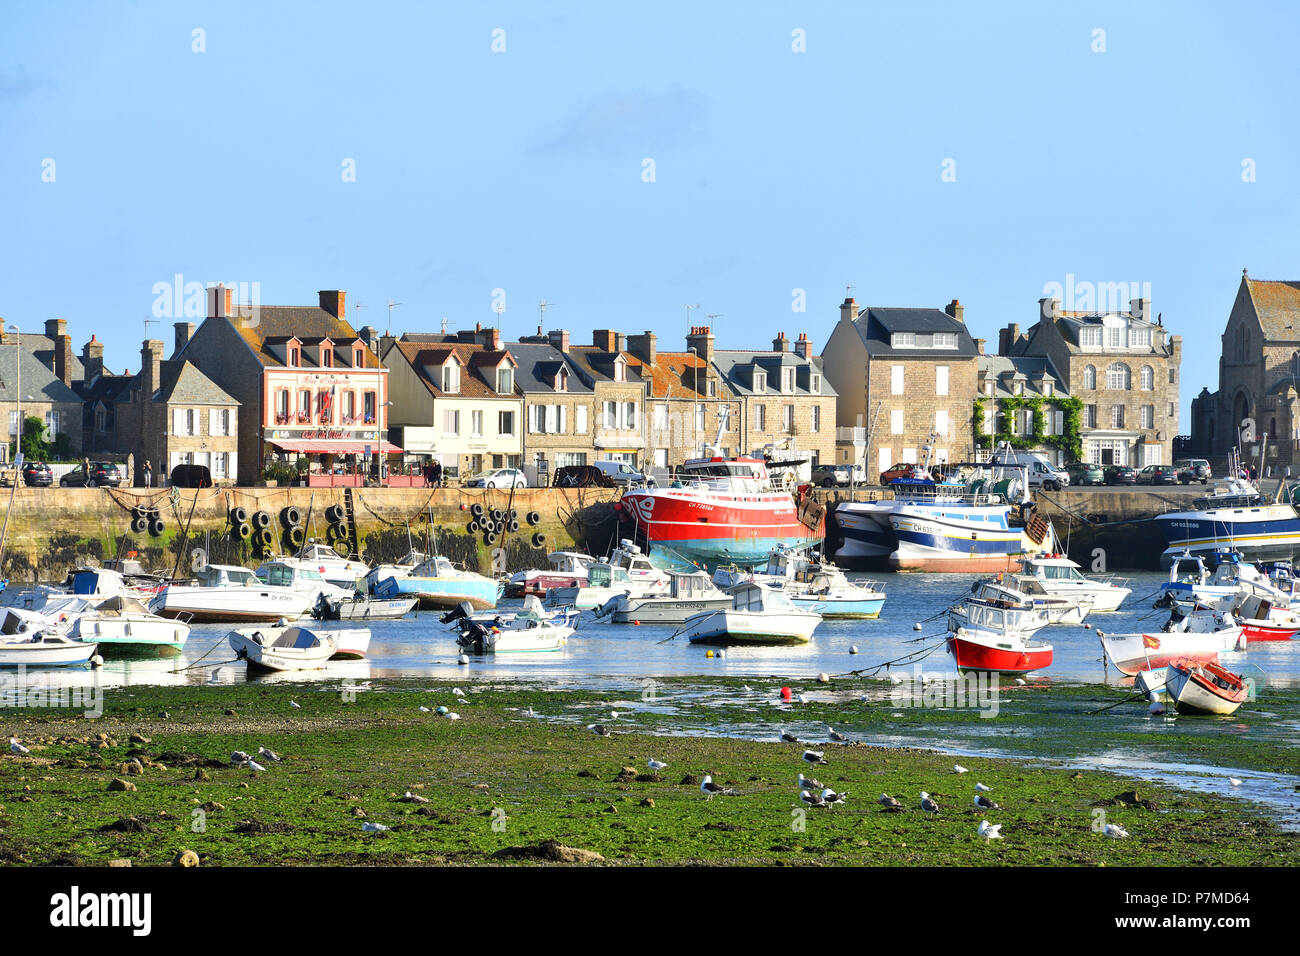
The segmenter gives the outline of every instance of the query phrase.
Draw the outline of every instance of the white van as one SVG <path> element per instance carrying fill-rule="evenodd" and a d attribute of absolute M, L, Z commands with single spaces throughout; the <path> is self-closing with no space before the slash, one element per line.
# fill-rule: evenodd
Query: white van
<path fill-rule="evenodd" d="M 1042 453 L 1024 452 L 995 455 L 991 460 L 991 464 L 1015 467 L 1024 467 L 1029 487 L 1057 491 L 1069 485 L 1068 473 L 1052 464 Z"/>
<path fill-rule="evenodd" d="M 622 487 L 644 486 L 654 488 L 656 483 L 652 476 L 645 475 L 639 470 L 625 462 L 612 460 L 598 460 L 592 462 L 592 466 L 608 475 L 616 485 Z"/>

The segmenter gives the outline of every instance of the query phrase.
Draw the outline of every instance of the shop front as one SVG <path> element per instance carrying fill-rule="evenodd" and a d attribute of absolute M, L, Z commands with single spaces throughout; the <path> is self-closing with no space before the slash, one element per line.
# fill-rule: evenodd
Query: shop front
<path fill-rule="evenodd" d="M 400 455 L 402 451 L 400 447 L 381 437 L 376 429 L 295 429 L 277 428 L 270 431 L 266 438 L 265 461 L 269 464 L 283 464 L 296 471 L 309 487 L 362 486 L 368 484 L 390 484 L 390 477 L 389 456 Z"/>

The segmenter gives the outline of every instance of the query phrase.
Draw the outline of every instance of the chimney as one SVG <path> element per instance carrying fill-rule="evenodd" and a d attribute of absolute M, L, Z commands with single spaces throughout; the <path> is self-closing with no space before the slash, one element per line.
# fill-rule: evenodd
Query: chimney
<path fill-rule="evenodd" d="M 207 293 L 208 297 L 207 318 L 221 318 L 228 317 L 231 312 L 231 291 L 222 284 L 217 284 L 208 288 Z"/>
<path fill-rule="evenodd" d="M 657 335 L 652 331 L 647 330 L 640 335 L 629 336 L 628 342 L 631 353 L 648 365 L 654 365 L 656 361 L 656 351 Z"/>
<path fill-rule="evenodd" d="M 1038 300 L 1040 308 L 1039 314 L 1041 319 L 1053 320 L 1060 314 L 1062 301 L 1058 298 L 1041 298 Z"/>
<path fill-rule="evenodd" d="M 502 351 L 502 346 L 501 331 L 494 327 L 483 331 L 482 342 L 483 346 L 491 351 Z"/>
<path fill-rule="evenodd" d="M 616 338 L 615 343 L 617 352 L 623 352 L 627 351 L 627 339 L 626 334 L 621 332 L 616 334 Z"/>
<path fill-rule="evenodd" d="M 1130 299 L 1130 312 L 1135 318 L 1139 318 L 1144 321 L 1150 322 L 1150 300 L 1145 298 Z"/>
<path fill-rule="evenodd" d="M 548 339 L 551 346 L 566 354 L 568 353 L 570 342 L 570 333 L 566 330 L 553 330 L 548 333 Z"/>
<path fill-rule="evenodd" d="M 984 355 L 985 353 L 986 340 L 982 338 L 976 338 L 974 341 L 979 355 Z"/>
<path fill-rule="evenodd" d="M 320 308 L 340 320 L 345 320 L 345 304 L 346 292 L 342 290 L 322 290 L 318 292 Z"/>
<path fill-rule="evenodd" d="M 66 386 L 72 386 L 72 359 L 73 355 L 70 336 L 65 333 L 61 333 L 54 340 L 54 374 Z"/>
<path fill-rule="evenodd" d="M 372 326 L 363 326 L 358 333 L 359 338 L 373 351 L 377 353 L 378 349 L 378 336 L 377 329 Z"/>
<path fill-rule="evenodd" d="M 1019 327 L 1017 323 L 1012 323 L 999 331 L 999 339 L 998 354 L 1002 356 L 1011 356 L 1011 351 L 1019 337 Z"/>
<path fill-rule="evenodd" d="M 47 319 L 45 322 L 45 336 L 57 344 L 59 337 L 66 334 L 66 320 L 62 319 Z"/>
<path fill-rule="evenodd" d="M 686 339 L 688 349 L 693 348 L 700 359 L 707 363 L 711 361 L 714 341 L 714 337 L 709 326 L 693 326 Z"/>
<path fill-rule="evenodd" d="M 174 343 L 174 355 L 180 353 L 188 344 L 195 330 L 195 323 L 187 322 L 176 322 L 174 325 L 175 334 Z"/>
<path fill-rule="evenodd" d="M 164 343 L 160 340 L 145 340 L 142 345 L 141 354 L 141 390 L 142 398 L 146 403 L 160 384 L 160 366 L 164 350 Z"/>
<path fill-rule="evenodd" d="M 796 342 L 794 348 L 795 353 L 805 360 L 811 360 L 812 356 L 812 342 L 808 338 L 806 333 L 800 333 L 799 338 Z"/>
<path fill-rule="evenodd" d="M 84 378 L 85 382 L 91 382 L 103 373 L 103 344 L 98 342 L 93 334 L 91 340 L 83 347 L 82 360 L 84 371 Z"/>
<path fill-rule="evenodd" d="M 617 351 L 617 334 L 612 330 L 594 330 L 593 335 L 593 346 L 605 352 L 613 352 Z"/>
<path fill-rule="evenodd" d="M 859 313 L 857 304 L 854 298 L 849 297 L 845 299 L 840 308 L 841 312 L 841 320 L 855 321 L 858 317 Z"/>
<path fill-rule="evenodd" d="M 945 308 L 945 312 L 959 322 L 964 323 L 964 308 L 955 297 Z"/>
<path fill-rule="evenodd" d="M 773 341 L 773 351 L 781 353 L 785 353 L 789 352 L 790 348 L 789 340 L 785 336 L 784 332 L 779 332 L 777 337 Z"/>

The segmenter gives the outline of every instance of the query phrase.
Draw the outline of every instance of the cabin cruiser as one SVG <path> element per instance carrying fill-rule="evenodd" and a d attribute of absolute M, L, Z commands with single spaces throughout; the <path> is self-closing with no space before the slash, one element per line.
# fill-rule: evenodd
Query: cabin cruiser
<path fill-rule="evenodd" d="M 1170 566 L 1169 578 L 1156 604 L 1161 606 L 1176 605 L 1213 604 L 1230 597 L 1236 604 L 1252 595 L 1263 599 L 1278 607 L 1291 607 L 1293 599 L 1290 591 L 1284 591 L 1271 579 L 1252 564 L 1244 560 L 1238 552 L 1221 550 L 1213 553 L 1219 563 L 1211 574 L 1201 555 L 1193 552 L 1185 552 L 1174 559 Z"/>
<path fill-rule="evenodd" d="M 183 615 L 171 619 L 152 613 L 136 598 L 120 595 L 95 604 L 72 616 L 68 635 L 74 639 L 97 644 L 103 658 L 171 657 L 181 653 L 191 630 Z"/>
<path fill-rule="evenodd" d="M 351 597 L 354 592 L 355 580 L 352 587 L 344 588 L 328 581 L 316 566 L 300 559 L 280 557 L 269 560 L 258 567 L 255 573 L 258 579 L 270 586 L 288 588 L 308 597 L 312 607 L 322 596 L 329 600 L 340 600 Z"/>
<path fill-rule="evenodd" d="M 614 623 L 663 623 L 680 624 L 692 615 L 702 611 L 731 607 L 733 602 L 731 595 L 715 587 L 705 572 L 670 572 L 668 591 L 637 596 L 618 594 L 602 607 L 600 613 L 611 613 Z"/>
<path fill-rule="evenodd" d="M 816 611 L 828 619 L 874 618 L 879 616 L 886 595 L 878 583 L 871 581 L 850 581 L 837 566 L 792 549 L 777 549 L 772 552 L 764 571 L 746 572 L 733 565 L 714 571 L 713 581 L 716 586 L 728 591 L 742 583 L 752 582 L 784 590 L 796 605 Z"/>
<path fill-rule="evenodd" d="M 379 581 L 374 592 L 376 596 L 384 599 L 417 598 L 419 606 L 429 608 L 454 608 L 462 602 L 468 602 L 476 609 L 495 608 L 501 588 L 497 581 L 472 571 L 456 568 L 446 556 L 434 555 L 401 576 L 395 574 Z"/>
<path fill-rule="evenodd" d="M 391 564 L 378 564 L 367 573 L 364 580 L 364 589 L 367 594 L 374 594 L 379 582 L 391 578 L 399 578 L 408 575 L 410 571 L 424 562 L 428 559 L 428 554 L 412 549 L 398 562 Z"/>
<path fill-rule="evenodd" d="M 822 617 L 814 611 L 797 607 L 783 591 L 749 581 L 733 588 L 731 606 L 698 613 L 684 620 L 681 630 L 691 643 L 772 645 L 789 644 L 807 644 Z"/>
<path fill-rule="evenodd" d="M 550 589 L 547 594 L 547 604 L 590 609 L 603 606 L 614 597 L 625 592 L 634 597 L 667 592 L 669 585 L 669 574 L 655 566 L 632 540 L 623 539 L 607 561 L 596 561 L 588 566 L 586 583 L 575 586 Z"/>
<path fill-rule="evenodd" d="M 1011 633 L 1030 634 L 1050 624 L 1048 611 L 1036 605 L 1033 597 L 1019 590 L 1012 582 L 995 578 L 975 582 L 960 602 L 950 608 L 948 614 L 948 627 L 952 632 L 964 627 L 969 630 L 1004 631 Z"/>
<path fill-rule="evenodd" d="M 149 609 L 160 616 L 174 618 L 187 614 L 187 620 L 197 622 L 277 621 L 281 618 L 292 620 L 302 616 L 311 606 L 313 598 L 292 588 L 268 585 L 250 571 L 241 567 L 209 564 L 199 570 L 192 583 L 170 583 L 150 602 Z"/>
<path fill-rule="evenodd" d="M 328 545 L 309 540 L 299 551 L 294 558 L 304 566 L 314 569 L 324 580 L 337 587 L 350 592 L 355 589 L 359 580 L 367 576 L 370 569 L 366 564 L 350 559 Z"/>
<path fill-rule="evenodd" d="M 562 587 L 578 587 L 585 583 L 589 566 L 596 561 L 595 557 L 581 552 L 557 551 L 546 555 L 549 567 L 545 569 L 532 569 L 515 573 L 510 579 L 506 587 L 506 597 L 517 598 L 530 594 L 545 596 L 550 589 Z"/>
<path fill-rule="evenodd" d="M 1132 590 L 1108 578 L 1089 578 L 1083 575 L 1078 564 L 1062 554 L 1053 553 L 1041 556 L 1025 558 L 1022 563 L 1023 572 L 1036 578 L 1044 591 L 1051 595 L 1075 599 L 1081 603 L 1086 602 L 1091 612 L 1112 612 L 1117 610 Z"/>

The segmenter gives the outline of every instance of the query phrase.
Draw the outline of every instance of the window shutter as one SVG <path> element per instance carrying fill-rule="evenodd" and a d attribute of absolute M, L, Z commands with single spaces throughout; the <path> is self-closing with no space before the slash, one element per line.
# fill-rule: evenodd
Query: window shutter
<path fill-rule="evenodd" d="M 178 435 L 184 435 L 184 410 L 180 409 L 174 409 L 173 416 L 173 434 Z"/>
<path fill-rule="evenodd" d="M 558 415 L 558 429 L 560 433 L 567 433 L 567 407 L 562 405 L 557 405 Z"/>

